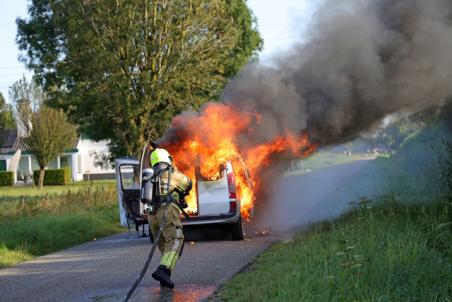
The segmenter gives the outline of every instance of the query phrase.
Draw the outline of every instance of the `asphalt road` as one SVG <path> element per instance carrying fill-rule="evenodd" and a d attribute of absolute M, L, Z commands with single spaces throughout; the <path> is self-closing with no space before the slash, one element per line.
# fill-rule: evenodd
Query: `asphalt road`
<path fill-rule="evenodd" d="M 159 253 L 157 252 L 146 275 L 130 301 L 198 301 L 206 299 L 223 283 L 249 263 L 260 253 L 276 241 L 284 239 L 290 229 L 294 229 L 320 219 L 332 217 L 345 209 L 348 204 L 323 204 L 324 200 L 342 186 L 346 185 L 346 180 L 365 166 L 368 161 L 359 161 L 303 175 L 285 177 L 278 185 L 274 197 L 276 201 L 269 205 L 273 213 L 265 221 L 275 226 L 274 231 L 266 235 L 260 235 L 256 233 L 247 234 L 247 240 L 239 242 L 221 240 L 221 236 L 207 234 L 209 238 L 214 240 L 190 242 L 186 244 L 183 255 L 172 275 L 177 287 L 174 291 L 162 290 L 150 275 L 158 265 Z M 0 271 L 0 301 L 99 301 L 121 301 L 142 268 L 150 248 L 149 239 L 129 239 L 126 232 L 45 256 Z"/>
<path fill-rule="evenodd" d="M 258 223 L 264 227 L 271 227 L 274 231 L 285 232 L 302 228 L 312 223 L 336 217 L 345 211 L 350 206 L 349 202 L 354 201 L 360 197 L 358 192 L 349 191 L 349 185 L 355 175 L 374 158 L 369 158 L 331 167 L 306 174 L 287 177 L 280 179 L 275 186 L 274 193 L 269 204 L 265 205 L 266 209 L 263 216 Z"/>

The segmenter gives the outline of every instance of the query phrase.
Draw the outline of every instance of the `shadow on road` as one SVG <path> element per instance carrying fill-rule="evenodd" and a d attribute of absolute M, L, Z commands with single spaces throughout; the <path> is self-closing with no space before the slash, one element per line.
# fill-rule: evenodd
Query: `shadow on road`
<path fill-rule="evenodd" d="M 226 226 L 214 226 L 208 225 L 210 226 L 184 226 L 184 235 L 186 241 L 216 241 L 231 240 L 231 236 L 230 232 Z"/>

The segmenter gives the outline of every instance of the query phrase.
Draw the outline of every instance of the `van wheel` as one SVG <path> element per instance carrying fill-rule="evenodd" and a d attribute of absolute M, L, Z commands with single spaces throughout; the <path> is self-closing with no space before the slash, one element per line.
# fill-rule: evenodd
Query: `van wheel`
<path fill-rule="evenodd" d="M 242 220 L 241 216 L 240 216 L 237 222 L 231 225 L 231 231 L 232 239 L 237 241 L 242 240 L 244 238 L 242 226 Z"/>

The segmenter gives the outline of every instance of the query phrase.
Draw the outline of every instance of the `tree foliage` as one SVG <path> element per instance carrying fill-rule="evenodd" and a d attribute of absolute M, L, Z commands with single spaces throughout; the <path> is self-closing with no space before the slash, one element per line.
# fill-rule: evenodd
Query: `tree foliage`
<path fill-rule="evenodd" d="M 33 0 L 29 8 L 29 19 L 17 19 L 18 30 L 17 41 L 23 53 L 22 59 L 34 72 L 49 94 L 53 106 L 63 108 L 72 120 L 80 125 L 80 130 L 93 139 L 110 139 L 113 155 L 137 154 L 145 142 L 160 137 L 173 116 L 187 109 L 198 109 L 205 102 L 219 97 L 228 79 L 235 75 L 261 45 L 262 41 L 255 27 L 253 17 L 244 0 L 131 0 L 127 1 L 91 0 Z"/>
<path fill-rule="evenodd" d="M 443 146 L 445 150 L 445 154 L 441 156 L 440 161 L 441 168 L 440 170 L 439 181 L 443 188 L 443 198 L 447 201 L 452 204 L 452 142 L 448 141 L 449 140 L 444 139 Z M 451 224 L 452 222 L 452 212 L 451 214 Z"/>
<path fill-rule="evenodd" d="M 2 93 L 0 91 L 0 131 L 6 129 L 15 129 L 16 125 L 14 116 L 13 107 L 9 104 L 7 104 L 4 97 Z"/>
<path fill-rule="evenodd" d="M 405 116 L 393 116 L 393 121 L 384 127 L 379 129 L 371 136 L 364 139 L 365 143 L 373 148 L 385 148 L 391 150 L 398 150 L 404 143 L 408 139 L 420 131 L 436 119 L 439 111 L 437 107 L 432 107 L 418 113 Z"/>
<path fill-rule="evenodd" d="M 15 107 L 17 126 L 18 124 L 20 135 L 26 135 L 29 127 L 30 120 L 32 112 L 36 111 L 39 107 L 44 101 L 45 95 L 43 91 L 39 85 L 33 80 L 28 82 L 24 75 L 20 80 L 16 81 L 9 89 L 9 95 L 12 102 Z"/>
<path fill-rule="evenodd" d="M 54 109 L 42 104 L 38 110 L 31 114 L 30 125 L 31 125 L 26 140 L 36 158 L 41 170 L 38 184 L 42 188 L 44 177 L 44 170 L 48 163 L 72 144 L 76 138 L 77 134 L 74 126 L 69 123 L 65 114 L 61 109 Z"/>
<path fill-rule="evenodd" d="M 21 126 L 21 131 L 31 151 L 35 156 L 40 168 L 39 187 L 43 187 L 45 168 L 50 161 L 55 158 L 72 144 L 77 137 L 76 127 L 69 122 L 65 113 L 60 109 L 56 109 L 49 107 L 46 103 L 46 95 L 35 82 L 28 83 L 25 78 L 13 84 L 10 89 L 10 93 L 16 107 L 17 116 Z"/>
<path fill-rule="evenodd" d="M 433 146 L 437 151 L 439 159 L 438 164 L 439 172 L 436 178 L 437 182 L 439 183 L 443 190 L 443 199 L 448 202 L 451 209 L 449 214 L 450 228 L 451 233 L 452 231 L 452 100 L 449 100 L 442 110 L 440 118 L 445 122 L 445 127 L 446 135 L 443 135 L 443 139 L 441 144 L 439 147 Z"/>

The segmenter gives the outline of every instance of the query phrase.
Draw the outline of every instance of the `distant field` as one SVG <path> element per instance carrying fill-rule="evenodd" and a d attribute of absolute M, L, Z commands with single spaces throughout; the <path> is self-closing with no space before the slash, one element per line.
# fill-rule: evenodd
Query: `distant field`
<path fill-rule="evenodd" d="M 408 203 L 426 203 L 440 198 L 443 192 L 444 181 L 439 180 L 440 170 L 444 168 L 443 162 L 447 154 L 442 141 L 447 138 L 452 143 L 452 135 L 442 123 L 438 123 L 425 128 L 405 141 L 395 154 L 388 157 L 379 156 L 351 179 L 339 190 L 331 198 L 332 204 L 337 200 L 355 200 L 360 197 L 364 196 L 371 197 L 376 197 L 384 195 L 393 195 L 399 202 Z"/>
<path fill-rule="evenodd" d="M 0 268 L 9 266 L 42 255 L 101 237 L 116 233 L 123 230 L 119 223 L 119 219 L 116 188 L 114 181 L 95 181 L 93 182 L 84 182 L 63 186 L 46 187 L 42 190 L 30 187 L 18 187 L 6 188 L 5 193 L 2 187 L 0 202 Z"/>
<path fill-rule="evenodd" d="M 114 187 L 116 184 L 116 180 L 96 180 L 94 181 L 81 181 L 70 184 L 63 186 L 44 186 L 41 190 L 37 187 L 27 186 L 0 187 L 0 201 L 7 199 L 11 201 L 11 197 L 16 198 L 16 197 L 20 198 L 21 196 L 28 197 L 36 197 L 55 194 L 63 194 L 69 191 L 73 192 L 90 187 Z"/>
<path fill-rule="evenodd" d="M 286 174 L 292 174 L 307 173 L 311 171 L 329 167 L 336 165 L 344 164 L 350 162 L 358 160 L 366 160 L 373 159 L 377 156 L 373 155 L 368 155 L 364 153 L 359 153 L 348 156 L 342 153 L 322 152 L 318 152 L 309 157 L 305 159 L 301 160 L 299 166 L 302 169 L 296 168 Z"/>

